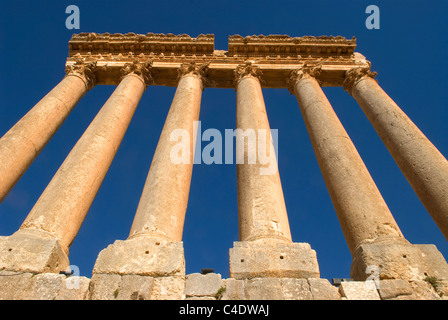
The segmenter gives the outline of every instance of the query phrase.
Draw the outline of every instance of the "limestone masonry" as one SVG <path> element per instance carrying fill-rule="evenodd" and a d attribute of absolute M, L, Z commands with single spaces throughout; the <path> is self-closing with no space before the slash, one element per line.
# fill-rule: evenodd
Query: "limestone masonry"
<path fill-rule="evenodd" d="M 322 90 L 325 85 L 344 88 L 358 103 L 442 233 L 448 240 L 448 161 L 381 88 L 365 57 L 356 51 L 356 40 L 338 36 L 290 37 L 285 35 L 229 36 L 228 51 L 214 49 L 214 35 L 191 36 L 167 34 L 111 34 L 81 33 L 72 36 L 65 68 L 67 76 L 0 139 L 0 202 L 4 199 L 84 95 L 98 85 L 115 85 L 116 89 L 71 151 L 18 230 L 10 236 L 0 236 L 0 299 L 65 299 L 78 300 L 199 299 L 212 300 L 269 299 L 273 300 L 412 299 L 445 299 L 448 295 L 448 263 L 433 244 L 412 244 L 406 240 L 350 138 Z M 229 251 L 230 278 L 226 279 L 215 273 L 186 274 L 182 235 L 193 169 L 193 151 L 189 164 L 174 164 L 170 159 L 170 152 L 176 142 L 169 140 L 172 130 L 183 129 L 190 133 L 192 147 L 195 140 L 192 123 L 199 120 L 202 92 L 208 88 L 234 88 L 236 92 L 236 124 L 239 129 L 270 130 L 261 88 L 286 88 L 296 97 L 321 170 L 352 257 L 351 278 L 333 282 L 321 278 L 316 253 L 309 244 L 292 242 L 287 212 L 279 173 L 260 176 L 261 162 L 237 164 L 239 239 Z M 128 238 L 113 242 L 98 255 L 91 278 L 70 276 L 60 273 L 70 266 L 69 250 L 113 160 L 141 98 L 148 86 L 173 86 L 177 88 L 152 161 Z M 244 158 L 249 152 L 246 145 Z"/>

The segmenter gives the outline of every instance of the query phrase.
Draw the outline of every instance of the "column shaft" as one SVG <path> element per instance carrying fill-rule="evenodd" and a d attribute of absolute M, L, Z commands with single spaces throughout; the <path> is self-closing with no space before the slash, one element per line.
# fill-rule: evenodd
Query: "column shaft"
<path fill-rule="evenodd" d="M 85 94 L 89 88 L 84 77 L 78 74 L 71 73 L 67 76 L 51 91 L 39 102 L 18 122 L 0 139 L 0 203 L 4 199 L 41 151 L 53 136 L 76 105 Z"/>
<path fill-rule="evenodd" d="M 181 76 L 154 155 L 143 191 L 131 229 L 129 238 L 140 236 L 158 238 L 170 241 L 182 241 L 183 228 L 188 201 L 193 166 L 194 144 L 196 134 L 193 130 L 194 122 L 199 120 L 200 107 L 203 88 L 202 76 L 193 72 Z M 172 153 L 178 144 L 183 142 L 189 151 L 188 161 L 179 163 L 172 157 Z M 187 136 L 181 136 L 182 141 L 178 141 L 179 135 L 172 139 L 172 134 L 184 132 Z M 178 156 L 177 152 L 174 156 Z"/>
<path fill-rule="evenodd" d="M 145 88 L 145 84 L 141 77 L 133 73 L 124 77 L 113 93 L 67 157 L 35 205 L 22 225 L 20 229 L 34 229 L 43 230 L 56 237 L 67 249 L 76 236 L 115 155 Z"/>
<path fill-rule="evenodd" d="M 284 198 L 273 145 L 271 138 L 271 133 L 259 79 L 252 75 L 243 75 L 238 82 L 236 87 L 237 95 L 237 118 L 236 122 L 237 130 L 241 130 L 244 145 L 238 146 L 238 137 L 237 133 L 237 156 L 240 148 L 244 146 L 244 163 L 237 165 L 238 206 L 240 241 L 248 241 L 266 238 L 280 239 L 288 242 L 292 241 Z M 263 142 L 267 144 L 266 148 L 271 162 L 266 164 L 261 163 L 258 150 Z M 256 155 L 256 163 L 248 163 L 252 153 Z M 268 167 L 274 168 L 273 172 L 263 173 Z M 251 141 L 251 133 L 256 137 Z M 244 138 L 247 132 L 249 138 Z"/>
<path fill-rule="evenodd" d="M 350 92 L 362 109 L 382 140 L 413 189 L 448 241 L 448 161 L 388 95 L 382 89 L 371 76 L 361 76 L 351 87 Z"/>
<path fill-rule="evenodd" d="M 345 129 L 343 127 L 316 79 L 304 73 L 296 79 L 294 89 L 315 153 L 349 248 L 352 254 L 360 244 L 378 241 L 384 239 L 405 240 L 393 217 Z"/>

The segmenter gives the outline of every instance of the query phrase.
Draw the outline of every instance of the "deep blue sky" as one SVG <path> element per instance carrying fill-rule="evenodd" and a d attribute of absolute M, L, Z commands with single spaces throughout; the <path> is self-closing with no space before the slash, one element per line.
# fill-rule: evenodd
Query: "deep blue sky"
<path fill-rule="evenodd" d="M 229 35 L 287 34 L 291 36 L 314 35 L 339 35 L 357 38 L 358 48 L 372 63 L 372 69 L 378 72 L 378 82 L 446 157 L 448 154 L 448 84 L 446 79 L 448 48 L 447 19 L 448 1 L 297 1 L 127 1 L 0 1 L 0 60 L 2 64 L 0 79 L 0 137 L 63 78 L 69 40 L 72 34 L 81 32 L 114 33 L 185 33 L 195 37 L 202 33 L 215 34 L 215 49 L 226 50 Z M 349 277 L 351 258 L 315 157 L 296 99 L 285 89 L 263 89 L 271 128 L 279 131 L 279 168 L 294 242 L 308 242 L 316 250 L 322 278 Z M 141 101 L 114 161 L 70 251 L 70 262 L 79 267 L 82 275 L 90 277 L 96 257 L 101 250 L 116 240 L 127 238 L 157 142 L 176 88 L 162 87 L 149 87 Z M 187 273 L 200 272 L 200 268 L 213 268 L 224 277 L 228 277 L 228 251 L 238 239 L 236 165 L 201 165 L 194 166 L 190 197 L 184 232 Z M 418 199 L 374 130 L 352 97 L 341 88 L 323 88 L 361 155 L 406 238 L 414 244 L 434 243 L 448 259 L 448 244 Z M 71 149 L 115 88 L 110 86 L 98 86 L 88 93 L 76 107 L 61 128 L 0 206 L 0 235 L 9 235 L 16 231 Z M 235 128 L 236 91 L 228 89 L 206 89 L 203 93 L 201 113 L 202 129 L 215 128 L 222 131 Z M 79 6 L 81 13 L 81 30 L 65 29 L 65 8 L 72 3 Z M 367 30 L 365 8 L 371 4 L 378 5 L 381 11 L 381 30 Z"/>

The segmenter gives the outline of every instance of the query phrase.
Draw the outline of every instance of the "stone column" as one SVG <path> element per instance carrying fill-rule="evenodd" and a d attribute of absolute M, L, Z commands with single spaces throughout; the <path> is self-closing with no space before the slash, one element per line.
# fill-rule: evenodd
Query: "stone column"
<path fill-rule="evenodd" d="M 95 62 L 84 63 L 81 59 L 74 65 L 66 68 L 66 77 L 40 101 L 18 122 L 0 139 L 0 204 L 7 195 L 62 124 L 78 102 L 95 83 L 94 71 L 96 64 Z"/>
<path fill-rule="evenodd" d="M 130 276 L 139 277 L 140 281 L 153 281 L 150 297 L 160 296 L 162 290 L 171 299 L 181 299 L 184 293 L 185 281 L 185 263 L 182 239 L 183 228 L 188 201 L 193 165 L 194 148 L 196 139 L 196 135 L 194 123 L 199 120 L 201 98 L 208 68 L 207 64 L 186 63 L 182 65 L 178 71 L 179 75 L 178 86 L 162 131 L 151 165 L 128 239 L 123 241 L 118 240 L 100 252 L 94 267 L 92 281 L 99 284 L 93 291 L 96 296 L 111 294 L 115 288 L 108 285 L 113 277 L 118 277 L 122 283 L 127 282 Z"/>
<path fill-rule="evenodd" d="M 448 241 L 448 161 L 388 95 L 382 89 L 373 78 L 377 74 L 372 72 L 367 68 L 355 68 L 347 72 L 346 76 L 345 87 L 356 100 L 377 132 L 406 178 L 429 213 L 440 229 Z"/>
<path fill-rule="evenodd" d="M 405 240 L 399 228 L 350 138 L 338 118 L 315 77 L 319 70 L 306 67 L 293 73 L 293 89 L 300 107 L 317 159 L 336 211 L 350 251 L 354 252 L 360 244 L 374 242 L 385 238 Z"/>
<path fill-rule="evenodd" d="M 230 276 L 237 279 L 259 277 L 281 277 L 304 278 L 320 276 L 315 253 L 307 243 L 292 243 L 287 213 L 270 129 L 260 83 L 262 74 L 261 70 L 248 62 L 245 66 L 239 66 L 235 72 L 235 77 L 237 97 L 237 112 L 236 129 L 238 207 L 240 242 L 235 242 L 233 249 L 230 249 Z M 263 154 L 270 161 L 262 160 Z"/>
<path fill-rule="evenodd" d="M 29 237 L 49 239 L 59 246 L 58 255 L 68 256 L 68 249 L 76 236 L 116 153 L 141 97 L 145 90 L 149 80 L 149 71 L 146 64 L 130 64 L 124 68 L 124 76 L 116 89 L 74 147 L 28 215 L 19 230 L 9 238 L 13 251 L 21 251 L 21 255 L 16 254 L 15 259 L 23 259 L 33 263 L 33 255 L 38 255 L 41 260 L 48 256 L 53 256 L 54 247 L 48 252 L 32 249 L 32 253 L 19 246 L 13 248 L 15 239 L 32 239 Z M 67 258 L 62 262 L 55 261 L 51 266 L 34 265 L 37 271 L 48 268 L 55 272 L 61 269 L 61 264 L 66 263 Z"/>
<path fill-rule="evenodd" d="M 179 80 L 177 89 L 162 131 L 151 165 L 134 220 L 131 229 L 129 239 L 140 236 L 157 238 L 177 242 L 182 241 L 183 228 L 188 201 L 193 167 L 194 145 L 197 132 L 193 131 L 195 122 L 199 121 L 201 99 L 203 88 L 203 83 L 207 69 L 207 65 L 198 65 L 194 64 L 183 64 L 179 70 Z"/>
<path fill-rule="evenodd" d="M 381 279 L 424 279 L 429 274 L 446 275 L 448 270 L 446 264 L 441 267 L 434 267 L 434 260 L 438 265 L 441 255 L 434 247 L 424 251 L 417 245 L 412 245 L 405 239 L 351 140 L 340 122 L 316 79 L 319 73 L 319 68 L 304 67 L 292 74 L 293 91 L 297 98 L 320 167 L 348 245 L 353 257 L 351 275 L 356 280 L 364 280 L 372 275 Z"/>

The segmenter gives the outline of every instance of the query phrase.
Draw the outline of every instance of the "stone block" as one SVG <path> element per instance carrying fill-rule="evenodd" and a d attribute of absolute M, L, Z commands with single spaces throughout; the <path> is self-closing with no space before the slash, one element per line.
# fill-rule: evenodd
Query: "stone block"
<path fill-rule="evenodd" d="M 309 278 L 308 281 L 313 299 L 314 300 L 340 300 L 341 298 L 338 292 L 338 289 L 330 283 L 327 279 Z"/>
<path fill-rule="evenodd" d="M 245 280 L 238 280 L 231 278 L 223 280 L 223 285 L 224 283 L 225 290 L 222 294 L 221 300 L 242 300 L 246 299 L 245 288 Z"/>
<path fill-rule="evenodd" d="M 448 270 L 448 266 L 438 250 L 433 246 L 412 245 L 412 244 L 400 242 L 393 242 L 389 243 L 380 243 L 364 244 L 360 245 L 353 255 L 353 259 L 351 271 L 351 277 L 357 280 L 364 280 L 372 276 L 368 271 L 377 269 L 375 276 L 379 279 L 394 279 L 417 280 L 422 280 L 429 276 L 438 275 L 442 277 L 446 276 Z"/>
<path fill-rule="evenodd" d="M 62 282 L 60 290 L 57 295 L 55 300 L 84 300 L 88 299 L 89 295 L 89 291 L 90 279 L 85 277 L 73 276 L 68 277 Z"/>
<path fill-rule="evenodd" d="M 407 280 L 399 279 L 389 279 L 387 280 L 381 280 L 379 283 L 378 291 L 382 300 L 394 299 L 400 296 L 407 296 L 412 295 L 413 291 L 411 286 Z"/>
<path fill-rule="evenodd" d="M 154 278 L 154 283 L 150 298 L 150 300 L 182 300 L 186 298 L 184 293 L 185 289 L 185 277 L 177 276 L 175 277 L 164 277 Z"/>
<path fill-rule="evenodd" d="M 254 241 L 234 242 L 234 246 L 230 251 L 230 277 L 237 279 L 249 279 L 261 277 L 292 278 L 319 278 L 319 271 L 316 254 L 307 243 L 288 243 L 271 240 L 258 240 Z"/>
<path fill-rule="evenodd" d="M 187 275 L 186 279 L 185 288 L 185 296 L 190 297 L 197 296 L 195 297 L 204 296 L 215 296 L 222 285 L 222 280 L 220 274 L 212 273 L 204 274 L 195 273 Z"/>
<path fill-rule="evenodd" d="M 28 283 L 34 274 L 30 273 L 17 272 L 9 271 L 0 271 L 0 300 L 16 300 L 21 293 L 28 284 Z"/>
<path fill-rule="evenodd" d="M 285 278 L 280 279 L 282 290 L 282 296 L 281 300 L 313 300 L 313 298 L 308 281 L 305 279 Z"/>
<path fill-rule="evenodd" d="M 115 274 L 93 274 L 90 283 L 90 295 L 89 300 L 114 300 L 117 298 L 119 291 L 119 284 L 121 280 L 121 275 Z"/>
<path fill-rule="evenodd" d="M 21 272 L 42 273 L 57 273 L 66 269 L 70 265 L 68 257 L 57 239 L 44 232 L 29 229 L 19 230 L 19 231 L 8 237 L 2 237 L 0 240 L 0 271 L 5 270 Z"/>
<path fill-rule="evenodd" d="M 255 279 L 245 280 L 245 286 L 246 290 L 245 291 L 247 300 L 283 300 L 283 290 L 282 286 L 281 279 L 275 278 L 253 278 Z"/>
<path fill-rule="evenodd" d="M 381 300 L 379 295 L 374 281 L 369 280 L 367 281 L 358 281 L 342 282 L 339 287 L 340 294 L 348 300 Z"/>
<path fill-rule="evenodd" d="M 132 275 L 123 275 L 119 284 L 118 291 L 115 291 L 116 299 L 119 300 L 149 300 L 153 286 L 154 278 L 146 276 Z"/>
<path fill-rule="evenodd" d="M 183 245 L 182 242 L 172 242 L 140 237 L 123 241 L 119 240 L 100 252 L 93 270 L 93 274 L 119 274 L 123 275 L 128 274 L 140 275 L 154 277 L 181 276 L 185 276 L 185 266 Z"/>
<path fill-rule="evenodd" d="M 29 280 L 27 285 L 17 298 L 19 300 L 55 300 L 60 290 L 62 285 L 65 281 L 66 276 L 52 273 L 44 273 L 35 275 Z"/>

